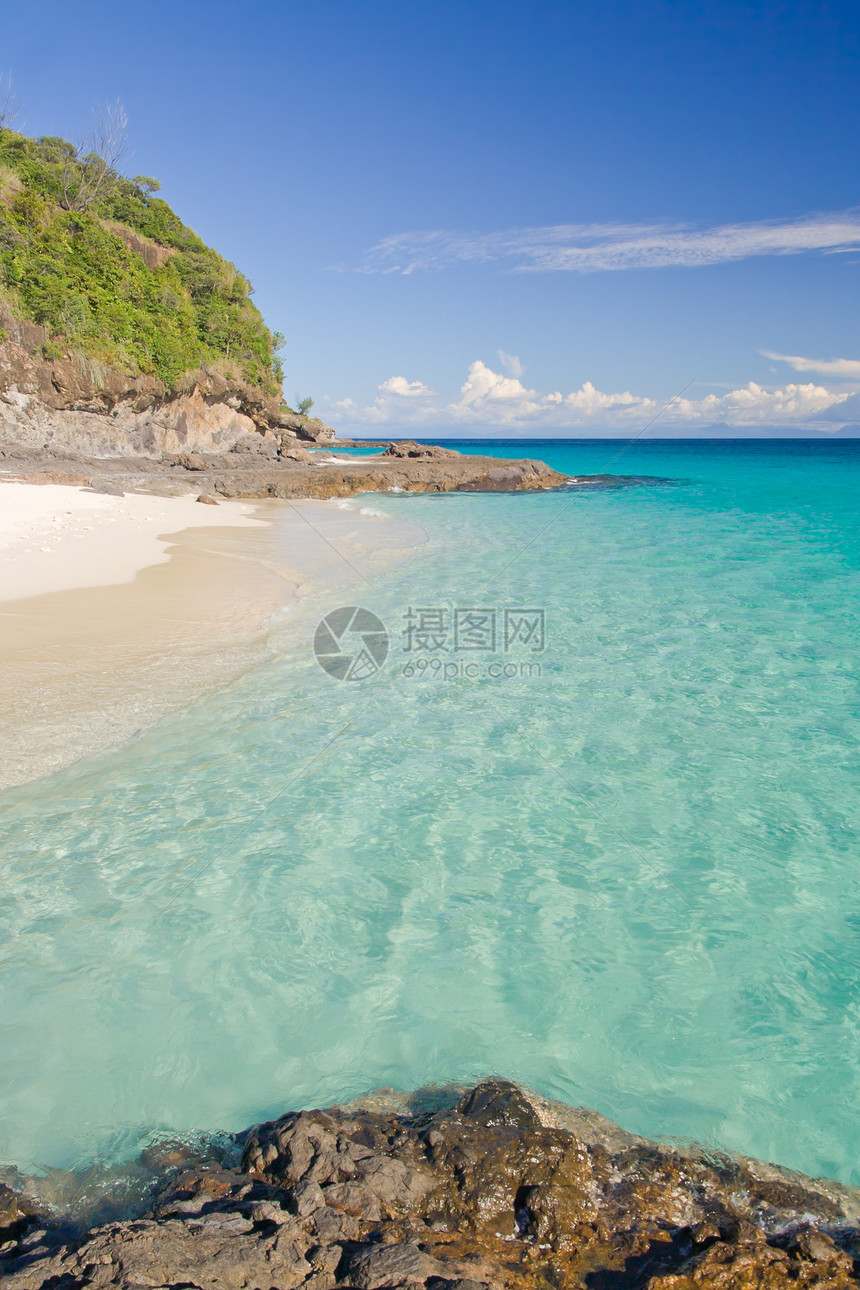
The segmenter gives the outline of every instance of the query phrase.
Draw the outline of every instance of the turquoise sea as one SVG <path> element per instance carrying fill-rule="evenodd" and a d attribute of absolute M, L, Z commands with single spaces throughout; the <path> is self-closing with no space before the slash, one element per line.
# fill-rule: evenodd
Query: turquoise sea
<path fill-rule="evenodd" d="M 860 662 L 860 441 L 638 442 L 608 469 L 641 478 L 625 487 L 528 495 L 385 496 L 360 503 L 422 524 L 428 541 L 410 561 L 365 582 L 356 554 L 350 589 L 308 600 L 273 626 L 280 655 L 222 692 L 112 751 L 0 796 L 0 1163 L 52 1167 L 129 1156 L 148 1133 L 239 1128 L 282 1109 L 343 1099 L 384 1084 L 404 1089 L 500 1072 L 566 1102 L 593 1107 L 634 1131 L 702 1142 L 860 1184 Z M 364 606 L 388 629 L 389 655 L 373 676 L 338 682 L 319 666 L 312 647 L 318 620 L 340 605 Z M 555 441 L 524 449 L 571 475 L 604 471 L 621 444 Z M 515 456 L 524 446 L 481 444 L 480 450 Z"/>

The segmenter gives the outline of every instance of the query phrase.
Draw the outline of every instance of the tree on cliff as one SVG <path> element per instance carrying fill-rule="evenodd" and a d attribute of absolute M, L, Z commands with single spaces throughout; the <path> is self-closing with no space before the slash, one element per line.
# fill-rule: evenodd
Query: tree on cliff
<path fill-rule="evenodd" d="M 106 197 L 119 178 L 119 169 L 128 152 L 127 129 L 127 117 L 121 101 L 117 100 L 111 104 L 104 104 L 99 107 L 95 127 L 79 149 L 69 144 L 64 151 L 61 183 L 63 208 L 72 211 L 85 211 L 100 197 Z"/>
<path fill-rule="evenodd" d="M 11 73 L 0 77 L 0 132 L 12 128 L 19 116 L 18 104 L 14 94 Z"/>

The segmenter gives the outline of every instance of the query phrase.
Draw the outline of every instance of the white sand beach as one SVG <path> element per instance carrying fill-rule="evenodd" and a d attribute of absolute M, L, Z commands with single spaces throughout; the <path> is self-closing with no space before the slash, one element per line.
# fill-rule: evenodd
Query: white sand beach
<path fill-rule="evenodd" d="M 227 501 L 215 506 L 198 503 L 194 496 L 167 497 L 132 494 L 119 496 L 97 493 L 90 489 L 54 484 L 35 484 L 0 479 L 0 602 L 77 588 L 115 585 L 132 581 L 140 570 L 169 560 L 168 541 L 162 535 L 192 528 L 259 526 L 264 522 L 253 518 L 254 503 Z"/>
<path fill-rule="evenodd" d="M 56 771 L 86 755 L 125 740 L 171 711 L 181 709 L 271 657 L 269 620 L 305 596 L 325 588 L 353 586 L 414 549 L 425 537 L 419 528 L 356 502 L 228 501 L 212 507 L 188 497 L 98 494 L 84 488 L 0 480 L 0 789 Z"/>

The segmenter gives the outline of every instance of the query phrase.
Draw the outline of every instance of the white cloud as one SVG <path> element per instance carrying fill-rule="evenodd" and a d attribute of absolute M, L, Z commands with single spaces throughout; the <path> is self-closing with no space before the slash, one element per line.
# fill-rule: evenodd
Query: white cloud
<path fill-rule="evenodd" d="M 378 393 L 372 404 L 362 408 L 351 398 L 345 398 L 334 403 L 328 415 L 335 421 L 342 420 L 383 423 L 400 421 L 414 424 L 433 419 L 435 412 L 430 403 L 435 392 L 421 381 L 409 381 L 406 377 L 395 375 L 378 384 Z"/>
<path fill-rule="evenodd" d="M 679 399 L 667 413 L 668 420 L 705 422 L 724 421 L 731 425 L 757 425 L 810 422 L 849 398 L 849 394 L 832 392 L 822 386 L 813 384 L 787 384 L 784 388 L 770 391 L 754 382 L 721 396 L 709 395 L 700 400 Z"/>
<path fill-rule="evenodd" d="M 504 370 L 511 376 L 520 378 L 524 375 L 525 369 L 518 355 L 510 355 L 499 349 L 497 352 L 500 363 Z"/>
<path fill-rule="evenodd" d="M 449 415 L 461 419 L 470 419 L 476 412 L 480 418 L 486 411 L 493 411 L 495 421 L 532 415 L 540 410 L 541 403 L 536 391 L 527 389 L 518 378 L 506 376 L 495 372 L 479 360 L 470 365 L 467 379 L 461 387 L 459 399 L 448 406 Z"/>
<path fill-rule="evenodd" d="M 471 234 L 445 230 L 407 232 L 386 237 L 365 253 L 359 271 L 410 274 L 417 270 L 441 269 L 464 263 L 502 263 L 518 271 L 564 271 L 583 272 L 676 266 L 695 267 L 764 256 L 843 252 L 860 247 L 860 212 L 813 215 L 799 220 L 728 224 L 699 230 L 684 224 L 627 225 L 621 224 L 560 225 Z"/>
<path fill-rule="evenodd" d="M 777 361 L 789 364 L 793 369 L 799 372 L 814 372 L 829 375 L 860 379 L 860 360 L 843 358 L 826 360 L 819 360 L 796 356 L 785 355 L 769 351 L 760 351 L 764 357 Z"/>
<path fill-rule="evenodd" d="M 474 425 L 488 428 L 572 430 L 640 430 L 659 413 L 660 424 L 696 427 L 722 422 L 735 427 L 803 426 L 825 421 L 829 429 L 837 428 L 840 406 L 853 397 L 849 394 L 833 392 L 821 385 L 788 383 L 772 391 L 754 382 L 720 395 L 710 393 L 699 399 L 677 398 L 666 408 L 661 401 L 627 391 L 611 393 L 600 391 L 590 381 L 566 394 L 559 391 L 541 392 L 525 386 L 519 378 L 498 373 L 479 359 L 471 364 L 457 397 L 446 404 L 435 402 L 433 391 L 419 381 L 408 382 L 404 377 L 393 377 L 381 383 L 372 405 L 361 408 L 351 398 L 335 403 L 330 414 L 334 421 L 386 424 L 394 428 L 414 426 L 451 427 Z"/>
<path fill-rule="evenodd" d="M 421 381 L 415 381 L 411 382 L 401 376 L 394 376 L 383 382 L 378 388 L 383 394 L 406 398 L 422 398 L 432 395 L 433 391 Z"/>
<path fill-rule="evenodd" d="M 621 418 L 633 411 L 651 409 L 652 399 L 637 398 L 628 392 L 620 394 L 603 394 L 588 381 L 578 391 L 565 395 L 557 391 L 541 394 L 524 386 L 517 378 L 501 376 L 479 360 L 470 365 L 467 378 L 460 390 L 460 397 L 443 410 L 449 419 L 458 422 L 474 422 L 496 425 L 515 425 L 531 423 L 562 425 L 579 423 L 589 418 L 603 418 L 610 412 Z"/>

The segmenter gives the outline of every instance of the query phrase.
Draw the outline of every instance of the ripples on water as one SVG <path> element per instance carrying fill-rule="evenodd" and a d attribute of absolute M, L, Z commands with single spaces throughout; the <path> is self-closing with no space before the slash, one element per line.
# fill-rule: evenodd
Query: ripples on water
<path fill-rule="evenodd" d="M 234 1129 L 289 1107 L 332 1102 L 382 1084 L 405 1088 L 499 1071 L 570 1103 L 591 1105 L 636 1132 L 690 1138 L 850 1181 L 859 1181 L 858 837 L 858 452 L 853 443 L 757 445 L 636 445 L 614 469 L 683 481 L 680 485 L 546 495 L 389 498 L 372 506 L 422 522 L 430 543 L 410 564 L 350 593 L 387 622 L 393 646 L 384 670 L 371 682 L 337 685 L 315 664 L 310 645 L 318 617 L 345 598 L 319 599 L 274 627 L 282 656 L 220 694 L 111 753 L 0 797 L 4 861 L 0 935 L 0 1163 L 61 1165 L 128 1156 L 146 1133 Z M 541 677 L 405 678 L 402 630 L 408 607 L 545 607 L 548 632 Z M 606 466 L 606 445 L 530 448 L 572 476 Z"/>

